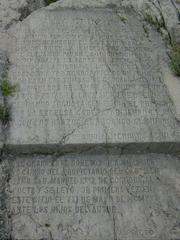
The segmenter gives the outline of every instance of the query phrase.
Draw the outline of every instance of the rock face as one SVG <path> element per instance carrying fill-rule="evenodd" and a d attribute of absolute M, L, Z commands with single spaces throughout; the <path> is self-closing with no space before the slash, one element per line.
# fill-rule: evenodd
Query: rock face
<path fill-rule="evenodd" d="M 5 240 L 145 240 L 180 240 L 180 93 L 180 79 L 174 76 L 169 67 L 169 53 L 171 45 L 179 42 L 179 1 L 157 0 L 75 0 L 59 1 L 39 10 L 33 11 L 44 5 L 44 1 L 15 0 L 0 1 L 0 83 L 5 77 L 13 84 L 18 84 L 18 89 L 14 96 L 5 98 L 0 95 L 0 103 L 11 105 L 11 121 L 5 126 L 0 126 L 0 239 Z"/>
<path fill-rule="evenodd" d="M 103 7 L 98 5 L 97 8 L 83 9 L 64 9 L 56 7 L 38 11 L 15 28 L 11 33 L 16 41 L 15 49 L 10 56 L 11 68 L 9 74 L 9 81 L 20 84 L 20 90 L 11 101 L 13 120 L 10 127 L 7 143 L 11 146 L 18 145 L 24 146 L 29 145 L 46 145 L 48 151 L 48 145 L 97 144 L 158 143 L 180 142 L 179 124 L 175 116 L 175 110 L 164 82 L 163 68 L 167 62 L 166 49 L 159 34 L 151 29 L 144 30 L 143 24 L 132 10 L 120 10 L 108 5 Z"/>
<path fill-rule="evenodd" d="M 9 197 L 10 197 L 8 193 L 9 189 L 9 169 L 8 162 L 4 158 L 2 162 L 2 156 L 0 156 L 0 239 L 4 240 L 9 239 L 10 239 L 11 231 L 11 227 L 10 214 L 8 218 L 8 215 L 10 207 L 9 202 Z"/>
<path fill-rule="evenodd" d="M 75 0 L 77 1 L 67 0 L 59 1 L 57 0 L 57 4 L 62 7 L 86 7 L 103 6 L 108 4 L 120 7 L 124 6 L 127 7 L 132 7 L 136 11 L 141 14 L 149 13 L 160 21 L 164 21 L 168 31 L 171 33 L 174 40 L 179 42 L 179 35 L 177 30 L 179 30 L 179 26 L 180 4 L 179 0 L 160 0 L 162 1 L 156 0 L 100 0 L 102 1 L 96 0 Z M 7 29 L 7 28 L 28 16 L 29 14 L 37 9 L 42 7 L 54 1 L 34 0 L 2 0 L 0 6 L 0 23 L 1 21 L 0 28 L 3 29 Z"/>
<path fill-rule="evenodd" d="M 0 29 L 5 30 L 3 29 L 8 29 L 11 25 L 19 21 L 20 21 L 30 14 L 30 13 L 39 8 L 44 6 L 44 1 L 42 0 L 2 0 L 0 4 Z"/>
<path fill-rule="evenodd" d="M 132 8 L 139 14 L 142 16 L 146 17 L 147 14 L 151 16 L 156 24 L 159 24 L 162 31 L 167 37 L 167 38 L 171 38 L 172 43 L 180 43 L 180 4 L 179 0 L 124 0 L 103 0 L 99 1 L 89 0 L 78 0 L 74 1 L 70 0 L 66 0 L 62 1 L 59 1 L 54 5 L 51 6 L 70 7 L 77 7 L 81 8 L 86 7 L 102 6 L 107 5 L 112 5 L 117 7 L 121 7 Z"/>

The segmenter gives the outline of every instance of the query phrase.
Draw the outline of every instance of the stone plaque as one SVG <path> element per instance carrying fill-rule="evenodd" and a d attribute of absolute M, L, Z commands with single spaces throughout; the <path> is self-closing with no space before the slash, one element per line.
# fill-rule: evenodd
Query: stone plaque
<path fill-rule="evenodd" d="M 149 30 L 149 38 L 143 28 L 143 24 L 133 12 L 117 12 L 113 9 L 108 8 L 70 9 L 59 9 L 52 10 L 44 9 L 36 12 L 19 24 L 10 32 L 16 40 L 16 46 L 14 52 L 10 54 L 11 67 L 9 75 L 11 82 L 18 83 L 20 89 L 12 100 L 12 120 L 8 136 L 8 145 L 34 146 L 45 145 L 49 146 L 55 144 L 79 144 L 156 143 L 179 142 L 180 137 L 179 124 L 175 118 L 173 104 L 168 94 L 161 71 L 162 60 L 166 59 L 165 48 L 159 33 L 152 29 Z"/>
<path fill-rule="evenodd" d="M 11 219 L 12 238 L 19 240 L 38 240 L 42 239 L 53 240 L 122 240 L 176 240 L 180 238 L 180 230 L 179 226 L 180 214 L 180 163 L 178 158 L 166 155 L 151 154 L 141 155 L 135 155 L 83 154 L 75 155 L 67 155 L 60 157 L 45 156 L 13 157 L 9 157 L 11 169 L 10 184 L 10 204 L 9 215 Z"/>

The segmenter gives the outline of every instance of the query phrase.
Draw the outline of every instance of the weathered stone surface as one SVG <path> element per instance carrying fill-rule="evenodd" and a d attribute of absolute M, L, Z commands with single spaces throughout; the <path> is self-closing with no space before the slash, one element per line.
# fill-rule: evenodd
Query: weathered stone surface
<path fill-rule="evenodd" d="M 10 207 L 8 203 L 9 203 L 9 197 L 8 193 L 9 189 L 9 169 L 8 162 L 5 160 L 2 161 L 2 156 L 0 156 L 0 239 L 3 240 L 9 240 L 10 238 L 11 225 L 9 220 L 8 218 L 8 214 Z"/>
<path fill-rule="evenodd" d="M 147 11 L 151 16 L 156 17 L 158 21 L 162 22 L 162 17 L 165 24 L 167 30 L 171 35 L 173 42 L 180 42 L 179 34 L 177 34 L 176 30 L 178 27 L 178 23 L 180 19 L 180 2 L 177 0 L 160 0 L 162 1 L 156 0 L 72 0 L 63 0 L 59 1 L 57 0 L 57 3 L 50 4 L 51 7 L 55 5 L 62 7 L 78 7 L 82 8 L 87 7 L 92 7 L 96 6 L 103 7 L 106 5 L 112 5 L 120 7 L 132 7 L 139 13 L 144 15 Z M 0 9 L 0 29 L 2 30 L 7 29 L 11 26 L 15 24 L 28 16 L 32 12 L 46 5 L 47 0 L 1 0 Z"/>
<path fill-rule="evenodd" d="M 17 145 L 48 145 L 55 144 L 59 145 L 82 144 L 97 144 L 156 143 L 179 142 L 180 138 L 179 123 L 175 116 L 175 107 L 169 97 L 161 67 L 167 59 L 166 54 L 166 49 L 159 33 L 151 28 L 144 30 L 142 22 L 138 19 L 137 14 L 130 10 L 119 10 L 108 4 L 105 8 L 74 9 L 51 7 L 38 11 L 29 17 L 10 33 L 17 39 L 15 51 L 10 55 L 11 67 L 9 75 L 10 82 L 19 83 L 20 90 L 11 101 L 13 119 L 11 123 L 8 140 L 8 144 L 12 146 Z"/>
<path fill-rule="evenodd" d="M 7 161 L 3 159 L 3 149 L 5 141 L 5 131 L 4 133 L 5 128 L 6 127 L 2 125 L 1 117 L 0 120 L 0 239 L 4 240 L 9 239 L 9 226 L 7 214 L 8 202 L 8 193 L 7 195 L 8 183 L 7 181 L 8 177 L 8 166 Z M 7 75 L 7 67 L 8 65 L 6 52 L 0 49 L 0 83 Z M 4 100 L 2 95 L 0 91 L 0 107 L 4 107 Z"/>
<path fill-rule="evenodd" d="M 142 155 L 107 155 L 87 154 L 67 155 L 60 157 L 50 156 L 14 157 L 10 157 L 11 174 L 10 187 L 11 198 L 10 199 L 10 206 L 12 222 L 12 239 L 35 240 L 45 239 L 50 240 L 63 240 L 67 239 L 80 240 L 113 240 L 117 239 L 136 240 L 162 240 L 179 239 L 180 235 L 179 221 L 180 217 L 180 159 L 167 155 L 150 154 Z"/>
<path fill-rule="evenodd" d="M 169 95 L 172 101 L 174 102 L 176 110 L 176 117 L 177 121 L 180 121 L 180 93 L 179 95 L 180 91 L 180 78 L 171 74 L 170 70 L 167 68 L 165 69 L 164 70 L 164 76 L 165 82 L 169 91 Z"/>
<path fill-rule="evenodd" d="M 7 58 L 6 53 L 2 50 L 0 48 L 0 84 L 2 80 L 6 77 L 7 73 Z M 0 121 L 0 153 L 3 146 L 4 138 L 4 133 L 1 118 Z M 3 97 L 1 91 L 0 92 L 0 106 L 3 107 L 4 105 Z"/>
<path fill-rule="evenodd" d="M 37 9 L 44 6 L 44 1 L 42 0 L 1 0 L 0 5 L 0 30 L 3 30 L 8 28 L 13 24 L 21 20 L 27 16 L 32 12 Z"/>
<path fill-rule="evenodd" d="M 177 0 L 126 0 L 122 0 L 121 2 L 122 6 L 131 7 L 133 7 L 136 11 L 144 16 L 147 14 L 153 18 L 154 20 L 158 22 L 161 27 L 162 34 L 163 32 L 167 38 L 171 37 L 170 38 L 171 43 L 180 43 L 180 39 L 178 31 L 179 27 L 180 15 L 180 2 Z"/>
<path fill-rule="evenodd" d="M 100 0 L 102 1 L 96 0 L 98 1 L 90 0 L 74 0 L 76 1 L 68 0 L 63 0 L 61 1 L 57 1 L 57 3 L 51 5 L 50 7 L 52 8 L 57 6 L 62 7 L 76 7 L 80 8 L 91 7 L 97 6 L 102 7 L 109 5 L 113 5 L 121 8 L 124 6 L 127 8 L 132 8 L 143 16 L 145 16 L 148 12 L 148 14 L 159 22 L 161 26 L 161 27 L 163 31 L 163 27 L 166 33 L 171 36 L 171 38 L 172 42 L 176 43 L 180 43 L 179 33 L 175 31 L 179 28 L 180 16 L 180 4 L 179 0 L 160 0 L 162 1 L 156 0 Z"/>
<path fill-rule="evenodd" d="M 39 11 L 33 12 L 45 5 L 43 0 L 0 0 L 0 49 L 9 50 L 10 69 L 8 78 L 6 75 L 8 63 L 5 51 L 0 51 L 0 81 L 7 77 L 10 82 L 19 84 L 19 90 L 14 97 L 8 100 L 11 107 L 12 120 L 9 128 L 0 126 L 0 240 L 71 240 L 180 240 L 180 160 L 177 156 L 157 154 L 157 152 L 180 152 L 180 82 L 178 77 L 173 76 L 168 66 L 167 47 L 160 32 L 166 35 L 169 44 L 180 42 L 179 19 L 180 0 L 61 0 Z M 54 153 L 51 155 L 15 155 L 18 151 L 24 152 Z M 156 152 L 156 154 L 127 155 L 126 153 L 145 152 Z M 12 155 L 5 155 L 8 149 L 14 150 Z M 4 99 L 0 95 L 0 104 L 4 104 Z M 151 19 L 145 21 L 147 14 Z"/>

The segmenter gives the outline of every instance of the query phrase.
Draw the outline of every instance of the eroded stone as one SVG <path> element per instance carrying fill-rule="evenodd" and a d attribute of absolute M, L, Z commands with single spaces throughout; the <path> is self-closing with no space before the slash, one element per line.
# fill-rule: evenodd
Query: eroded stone
<path fill-rule="evenodd" d="M 11 172 L 10 189 L 11 196 L 10 201 L 10 209 L 12 221 L 12 235 L 13 239 L 34 240 L 44 239 L 63 240 L 67 239 L 80 240 L 103 240 L 126 239 L 128 240 L 143 239 L 155 240 L 153 239 L 173 240 L 178 239 L 180 235 L 179 223 L 180 215 L 179 209 L 180 199 L 180 162 L 178 158 L 167 155 L 150 154 L 142 155 L 116 155 L 81 154 L 77 155 L 67 155 L 60 157 L 45 156 L 23 157 L 11 157 L 9 160 L 12 168 Z"/>
<path fill-rule="evenodd" d="M 148 33 L 144 30 L 142 22 L 138 19 L 137 14 L 130 10 L 126 11 L 121 11 L 111 6 L 104 8 L 93 8 L 78 10 L 55 8 L 44 9 L 33 14 L 10 33 L 17 39 L 16 50 L 10 55 L 11 65 L 9 77 L 12 82 L 19 83 L 20 90 L 12 100 L 12 120 L 9 132 L 8 141 L 9 146 L 21 145 L 21 147 L 31 145 L 31 146 L 46 145 L 46 151 L 49 145 L 94 144 L 160 143 L 179 142 L 180 137 L 179 124 L 175 116 L 175 106 L 169 97 L 161 67 L 166 59 L 166 49 L 159 33 L 150 28 Z"/>
<path fill-rule="evenodd" d="M 4 240 L 8 239 L 8 240 L 10 239 L 11 227 L 10 218 L 8 218 L 8 213 L 10 209 L 9 202 L 9 197 L 8 193 L 9 187 L 9 169 L 8 162 L 4 158 L 2 162 L 2 156 L 0 156 L 0 239 Z"/>
<path fill-rule="evenodd" d="M 23 20 L 26 17 L 32 12 L 37 9 L 42 7 L 45 5 L 43 0 L 1 0 L 0 9 L 0 30 L 5 30 L 7 29 L 14 24 L 15 24 L 19 21 Z"/>
<path fill-rule="evenodd" d="M 7 57 L 6 53 L 2 50 L 0 48 L 0 84 L 7 75 L 7 65 L 8 67 L 7 61 Z M 1 154 L 1 150 L 3 146 L 4 140 L 4 130 L 3 132 L 4 125 L 3 127 L 1 116 L 0 119 L 0 152 Z M 3 97 L 1 91 L 0 92 L 0 104 L 1 110 L 4 106 L 4 102 Z"/>

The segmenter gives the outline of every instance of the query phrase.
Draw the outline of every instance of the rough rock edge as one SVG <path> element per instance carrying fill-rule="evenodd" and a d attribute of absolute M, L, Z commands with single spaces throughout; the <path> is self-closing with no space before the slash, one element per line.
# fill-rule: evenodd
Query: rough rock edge
<path fill-rule="evenodd" d="M 31 13 L 40 8 L 44 6 L 45 6 L 44 1 L 42 0 L 33 0 L 35 1 L 30 0 L 26 0 L 27 2 L 26 6 L 24 6 L 18 9 L 18 11 L 20 14 L 19 22 L 20 21 L 21 21 L 31 14 Z"/>
<path fill-rule="evenodd" d="M 18 22 L 21 21 L 31 14 L 31 13 L 40 8 L 45 6 L 44 0 L 25 0 L 21 2 L 15 2 L 14 0 L 14 6 L 11 6 L 11 3 L 8 3 L 5 9 L 2 5 L 1 7 L 0 5 L 0 13 L 1 19 L 0 17 L 1 22 L 0 29 L 4 31 L 5 31 Z M 4 0 L 8 2 L 10 0 Z M 3 15 L 5 14 L 5 16 L 3 19 Z M 1 4 L 3 5 L 3 3 Z"/>
<path fill-rule="evenodd" d="M 10 174 L 10 170 L 9 166 L 8 161 L 4 159 L 2 155 L 0 157 L 1 162 L 0 163 L 0 239 L 5 240 L 10 240 L 11 238 L 11 225 L 12 227 L 11 221 L 11 217 L 9 211 L 9 192 L 10 186 L 9 188 Z"/>
<path fill-rule="evenodd" d="M 9 62 L 7 54 L 7 52 L 3 51 L 0 48 L 0 83 L 3 79 L 7 79 L 7 77 L 9 69 Z M 2 144 L 1 143 L 0 151 L 1 149 L 0 156 L 2 156 L 3 155 L 6 144 L 7 135 L 8 133 L 9 123 L 8 123 L 5 125 L 4 126 L 1 122 L 0 131 L 1 135 L 1 139 L 0 140 Z M 0 95 L 0 102 L 2 106 L 7 106 L 7 100 L 4 96 Z"/>
<path fill-rule="evenodd" d="M 60 0 L 54 3 L 53 3 L 46 7 L 46 9 L 51 10 L 57 9 L 60 8 L 74 8 L 74 9 L 78 8 L 79 9 L 88 8 L 95 7 L 93 8 L 114 7 L 122 7 L 121 1 L 119 0 L 82 0 Z"/>
<path fill-rule="evenodd" d="M 158 0 L 142 0 L 144 1 L 136 0 L 125 0 L 127 1 L 121 0 L 82 0 L 59 0 L 42 9 L 45 10 L 56 10 L 65 8 L 76 9 L 93 8 L 91 7 L 98 8 L 113 8 L 117 9 L 124 8 L 132 8 L 137 14 L 141 16 L 142 21 L 144 20 L 144 16 L 148 13 L 148 14 L 156 19 L 160 27 L 159 31 L 161 32 L 168 41 L 170 45 L 180 43 L 180 34 L 177 33 L 180 28 L 180 12 L 179 5 L 173 0 L 169 0 L 169 2 L 164 2 L 167 0 L 162 1 Z M 166 7 L 170 9 L 171 13 L 169 17 L 166 11 Z"/>
<path fill-rule="evenodd" d="M 51 10 L 55 10 L 59 8 L 69 8 L 74 9 L 79 8 L 79 9 L 95 7 L 96 8 L 100 7 L 123 8 L 121 7 L 129 8 L 133 8 L 136 12 L 136 13 L 141 15 L 143 21 L 143 16 L 147 13 L 156 18 L 159 23 L 163 23 L 162 30 L 161 32 L 169 37 L 171 43 L 176 43 L 180 42 L 180 33 L 178 35 L 178 29 L 180 31 L 180 3 L 175 0 L 143 0 L 59 0 L 47 6 L 45 0 L 25 0 L 14 9 L 9 6 L 9 15 L 12 15 L 6 23 L 1 23 L 4 25 L 2 29 L 8 30 L 12 26 L 28 17 L 32 13 L 38 9 L 44 7 L 43 9 Z M 170 15 L 167 14 L 166 8 L 170 10 Z"/>
<path fill-rule="evenodd" d="M 124 8 L 133 8 L 136 13 L 141 16 L 142 21 L 144 20 L 144 16 L 148 13 L 148 14 L 156 19 L 161 26 L 160 31 L 169 42 L 170 44 L 175 43 L 175 44 L 180 43 L 180 33 L 178 35 L 178 29 L 180 31 L 180 7 L 175 0 L 163 0 L 162 2 L 159 0 L 142 0 L 144 1 L 136 0 L 77 0 L 58 0 L 55 2 L 48 5 L 48 7 L 44 0 L 24 0 L 25 2 L 18 8 L 14 10 L 17 14 L 12 18 L 8 20 L 10 21 L 6 24 L 4 29 L 6 30 L 27 18 L 29 15 L 40 8 L 43 10 L 56 10 L 64 8 L 78 9 L 89 8 L 93 7 L 96 8 L 113 8 L 117 9 Z M 166 8 L 170 9 L 170 15 L 169 17 L 166 11 Z"/>
<path fill-rule="evenodd" d="M 6 144 L 6 140 L 8 129 L 8 125 L 3 126 L 2 124 L 0 127 L 0 133 L 2 137 L 1 141 L 0 152 L 0 239 L 5 240 L 10 240 L 11 238 L 10 233 L 11 223 L 10 225 L 10 220 L 8 212 L 9 206 L 9 193 L 8 195 L 9 190 L 10 170 L 8 162 L 5 158 L 4 156 L 4 152 Z M 9 64 L 6 52 L 0 50 L 0 83 L 7 75 Z M 6 102 L 3 96 L 0 96 L 1 98 L 1 104 L 5 106 Z"/>

